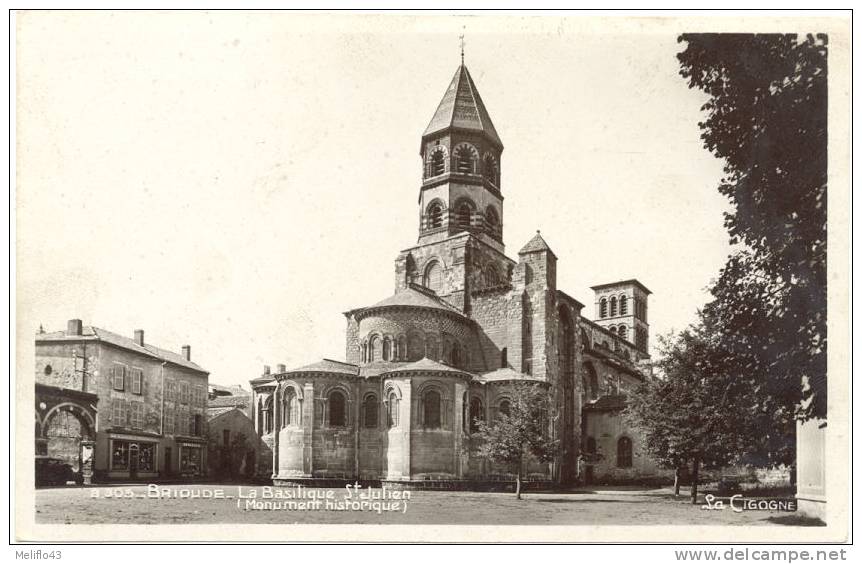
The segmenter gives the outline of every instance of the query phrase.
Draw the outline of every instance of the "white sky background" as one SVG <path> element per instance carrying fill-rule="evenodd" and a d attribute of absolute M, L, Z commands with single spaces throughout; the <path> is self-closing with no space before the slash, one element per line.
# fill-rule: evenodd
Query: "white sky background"
<path fill-rule="evenodd" d="M 723 266 L 729 247 L 721 213 L 729 207 L 717 190 L 722 164 L 702 148 L 698 126 L 705 95 L 689 89 L 679 74 L 677 28 L 649 19 L 641 33 L 584 18 L 427 16 L 419 18 L 384 16 L 303 17 L 285 13 L 18 13 L 17 76 L 18 333 L 33 336 L 41 323 L 48 331 L 63 329 L 70 317 L 129 336 L 143 327 L 148 342 L 177 351 L 188 342 L 193 359 L 211 372 L 210 382 L 247 385 L 266 364 L 296 366 L 324 357 L 344 359 L 345 310 L 377 302 L 394 291 L 394 259 L 399 251 L 415 244 L 418 233 L 417 197 L 421 179 L 420 138 L 459 63 L 458 34 L 466 32 L 466 62 L 505 146 L 501 162 L 505 242 L 511 258 L 538 228 L 558 257 L 558 287 L 586 304 L 584 315 L 594 316 L 591 285 L 636 277 L 650 289 L 651 338 L 689 323 L 708 298 L 704 288 Z"/>

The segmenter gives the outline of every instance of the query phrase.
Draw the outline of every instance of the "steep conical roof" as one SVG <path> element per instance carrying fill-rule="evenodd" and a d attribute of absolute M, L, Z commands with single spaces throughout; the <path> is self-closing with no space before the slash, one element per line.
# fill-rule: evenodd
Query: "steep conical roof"
<path fill-rule="evenodd" d="M 535 236 L 519 251 L 519 254 L 546 251 L 553 254 L 553 252 L 541 235 L 539 230 L 537 231 Z"/>
<path fill-rule="evenodd" d="M 423 137 L 442 131 L 451 127 L 475 131 L 484 133 L 490 141 L 502 148 L 503 144 L 498 135 L 467 68 L 462 64 L 458 68 L 435 113 L 424 133 Z"/>

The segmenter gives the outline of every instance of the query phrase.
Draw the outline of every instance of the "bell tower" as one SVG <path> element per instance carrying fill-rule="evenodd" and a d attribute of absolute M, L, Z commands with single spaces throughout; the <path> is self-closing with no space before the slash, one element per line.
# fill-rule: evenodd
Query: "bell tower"
<path fill-rule="evenodd" d="M 499 252 L 503 253 L 503 203 L 500 168 L 503 146 L 471 76 L 462 60 L 422 137 L 420 152 L 423 162 L 423 174 L 419 197 L 420 211 L 419 244 L 438 242 L 461 232 L 469 232 Z"/>

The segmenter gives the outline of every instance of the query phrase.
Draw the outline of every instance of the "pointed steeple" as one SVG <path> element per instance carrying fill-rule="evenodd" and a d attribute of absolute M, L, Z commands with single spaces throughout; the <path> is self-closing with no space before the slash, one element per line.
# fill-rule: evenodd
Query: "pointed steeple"
<path fill-rule="evenodd" d="M 482 100 L 466 66 L 462 63 L 457 70 L 423 136 L 423 139 L 451 128 L 483 133 L 489 141 L 500 149 L 504 148 Z"/>
<path fill-rule="evenodd" d="M 541 235 L 540 231 L 538 229 L 535 236 L 519 251 L 519 255 L 536 252 L 548 252 L 552 255 L 555 255 Z"/>

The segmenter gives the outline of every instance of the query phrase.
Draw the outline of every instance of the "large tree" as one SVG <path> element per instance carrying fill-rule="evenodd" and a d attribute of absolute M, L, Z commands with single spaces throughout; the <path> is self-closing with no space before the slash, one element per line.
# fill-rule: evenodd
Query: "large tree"
<path fill-rule="evenodd" d="M 827 37 L 822 35 L 801 37 L 794 34 L 685 34 L 679 37 L 687 46 L 678 56 L 682 74 L 692 87 L 710 95 L 703 107 L 707 117 L 700 125 L 705 148 L 725 162 L 724 177 L 717 189 L 729 199 L 733 209 L 724 217 L 734 252 L 711 290 L 715 300 L 703 312 L 723 333 L 723 348 L 734 352 L 759 397 L 765 399 L 760 411 L 771 411 L 780 425 L 793 415 L 803 419 L 826 416 L 826 297 L 827 111 Z"/>
<path fill-rule="evenodd" d="M 646 451 L 663 466 L 675 470 L 675 494 L 679 491 L 679 468 L 691 465 L 691 503 L 696 503 L 700 468 L 719 468 L 738 461 L 754 431 L 751 425 L 752 402 L 745 382 L 728 371 L 727 357 L 719 344 L 718 335 L 709 326 L 699 323 L 676 335 L 660 339 L 661 359 L 655 364 L 660 377 L 649 379 L 628 396 L 624 418 L 643 434 Z"/>
<path fill-rule="evenodd" d="M 551 437 L 549 426 L 553 406 L 547 389 L 540 384 L 533 382 L 516 382 L 509 386 L 507 393 L 509 399 L 508 408 L 497 413 L 491 421 L 476 420 L 477 431 L 474 435 L 478 440 L 478 455 L 511 468 L 516 476 L 516 498 L 521 500 L 521 487 L 525 469 L 530 457 L 542 462 L 551 462 L 559 451 L 559 442 Z"/>

